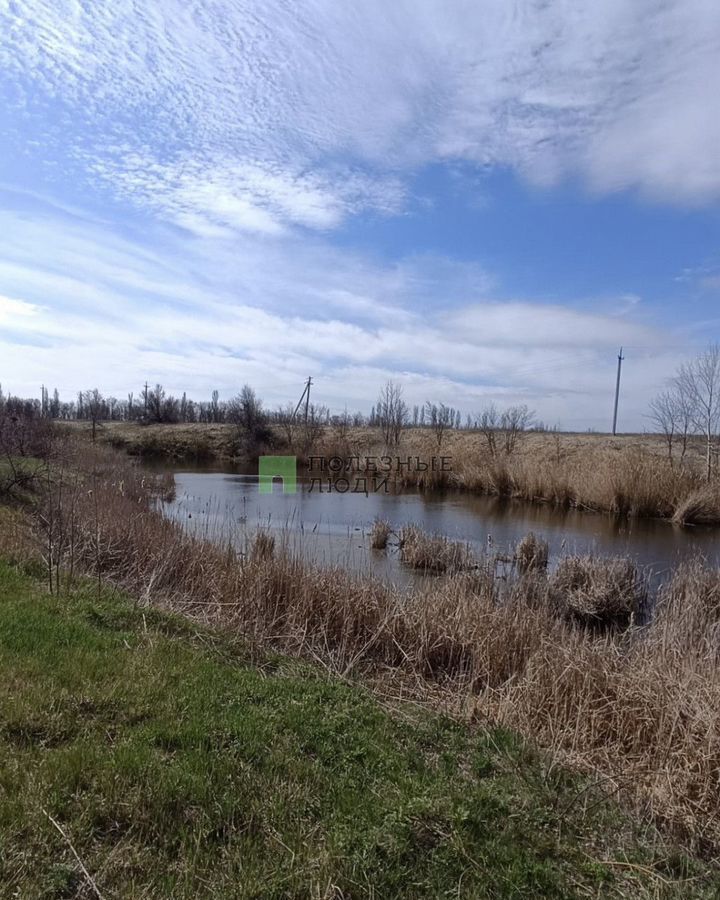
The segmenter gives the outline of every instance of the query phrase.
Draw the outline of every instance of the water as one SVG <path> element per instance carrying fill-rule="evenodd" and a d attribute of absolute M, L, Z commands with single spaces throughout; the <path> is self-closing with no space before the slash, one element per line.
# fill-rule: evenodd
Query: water
<path fill-rule="evenodd" d="M 609 516 L 455 492 L 349 493 L 309 491 L 309 482 L 299 481 L 297 494 L 283 494 L 279 483 L 272 494 L 259 494 L 256 476 L 240 472 L 175 471 L 176 499 L 164 505 L 166 513 L 192 530 L 198 530 L 212 537 L 229 536 L 239 544 L 260 527 L 270 530 L 290 548 L 316 563 L 337 565 L 403 584 L 415 577 L 401 566 L 396 549 L 375 552 L 369 548 L 369 532 L 375 519 L 385 519 L 398 531 L 404 524 L 416 524 L 426 531 L 469 544 L 479 556 L 487 552 L 510 556 L 517 542 L 531 530 L 548 542 L 552 560 L 569 553 L 629 556 L 660 578 L 682 560 L 701 555 L 713 564 L 720 565 L 720 533 L 717 529 L 680 527 L 658 520 L 616 518 Z"/>

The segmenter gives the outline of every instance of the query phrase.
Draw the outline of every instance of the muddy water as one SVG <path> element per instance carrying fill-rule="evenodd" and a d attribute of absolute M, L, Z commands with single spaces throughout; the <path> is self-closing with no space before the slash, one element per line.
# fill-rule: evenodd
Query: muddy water
<path fill-rule="evenodd" d="M 257 476 L 236 472 L 175 470 L 176 499 L 164 505 L 166 513 L 192 530 L 239 542 L 260 527 L 271 529 L 288 548 L 319 564 L 336 564 L 404 584 L 413 576 L 400 565 L 396 550 L 381 552 L 369 549 L 368 533 L 375 518 L 383 518 L 397 529 L 411 522 L 430 532 L 470 544 L 477 553 L 510 554 L 519 540 L 531 530 L 548 541 L 552 560 L 570 552 L 630 556 L 658 577 L 685 559 L 699 555 L 720 566 L 720 529 L 683 528 L 658 520 L 631 520 L 573 510 L 562 511 L 546 506 L 453 492 L 345 493 L 310 491 L 310 483 L 299 481 L 297 494 L 284 494 L 279 483 L 272 494 L 259 494 Z"/>

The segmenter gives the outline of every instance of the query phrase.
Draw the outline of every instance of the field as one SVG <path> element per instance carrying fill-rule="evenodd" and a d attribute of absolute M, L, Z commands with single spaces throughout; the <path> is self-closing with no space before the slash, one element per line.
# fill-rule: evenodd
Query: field
<path fill-rule="evenodd" d="M 554 765 L 505 730 L 470 727 L 411 703 L 383 703 L 364 688 L 328 675 L 323 669 L 260 651 L 229 633 L 204 628 L 82 581 L 60 597 L 50 596 L 41 580 L 0 562 L 0 882 L 7 897 L 229 898 L 472 897 L 673 897 L 714 895 L 708 868 L 669 848 L 651 829 L 641 830 L 585 781 Z"/>
<path fill-rule="evenodd" d="M 442 487 L 517 498 L 531 502 L 630 516 L 666 518 L 681 524 L 720 524 L 720 479 L 707 484 L 704 477 L 704 447 L 700 439 L 690 439 L 684 458 L 669 460 L 665 442 L 659 435 L 608 435 L 543 432 L 520 433 L 511 453 L 505 450 L 500 432 L 493 452 L 484 435 L 475 431 L 447 431 L 439 444 L 430 428 L 407 429 L 398 446 L 388 448 L 381 442 L 379 430 L 366 428 L 343 430 L 328 426 L 317 435 L 309 448 L 299 440 L 288 446 L 287 436 L 277 429 L 275 446 L 266 452 L 293 453 L 305 461 L 310 455 L 356 459 L 355 474 L 364 474 L 369 458 L 392 457 L 397 484 L 409 486 Z M 108 421 L 99 430 L 99 439 L 128 453 L 171 460 L 231 460 L 238 445 L 232 425 L 141 425 Z M 413 466 L 398 467 L 397 460 L 418 459 L 425 463 L 447 456 L 447 471 L 417 471 Z M 79 424 L 74 430 L 87 433 L 87 425 Z"/>

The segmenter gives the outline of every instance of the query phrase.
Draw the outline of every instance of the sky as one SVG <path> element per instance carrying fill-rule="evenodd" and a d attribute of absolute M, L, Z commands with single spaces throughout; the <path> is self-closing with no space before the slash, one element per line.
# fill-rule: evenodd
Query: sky
<path fill-rule="evenodd" d="M 489 404 L 527 403 L 547 425 L 571 429 L 610 429 L 618 349 L 624 347 L 619 429 L 648 429 L 647 406 L 678 365 L 720 337 L 720 9 L 717 0 L 369 0 L 354 4 L 330 0 L 51 0 L 0 0 L 0 382 L 6 392 L 38 397 L 42 383 L 68 399 L 90 386 L 122 398 L 146 381 L 203 400 L 216 388 L 226 400 L 248 381 L 270 407 L 298 400 L 306 377 L 313 376 L 313 399 L 332 408 L 368 411 L 387 378 L 401 383 L 408 403 L 443 402 L 472 415 Z"/>

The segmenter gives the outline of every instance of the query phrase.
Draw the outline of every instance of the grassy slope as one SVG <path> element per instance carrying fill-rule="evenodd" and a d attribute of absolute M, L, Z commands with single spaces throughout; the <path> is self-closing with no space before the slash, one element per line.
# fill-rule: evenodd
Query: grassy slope
<path fill-rule="evenodd" d="M 241 644 L 154 610 L 139 610 L 121 596 L 97 598 L 89 585 L 60 600 L 48 596 L 37 581 L 0 562 L 0 896 L 57 898 L 93 896 L 69 847 L 70 841 L 105 898 L 366 897 L 713 896 L 712 887 L 693 870 L 691 886 L 672 883 L 690 864 L 681 857 L 659 859 L 618 812 L 590 798 L 579 781 L 556 769 L 548 773 L 539 759 L 503 732 L 477 732 L 426 711 L 386 712 L 368 692 L 281 657 L 251 660 Z M 64 828 L 67 841 L 54 829 L 50 815 Z"/>

